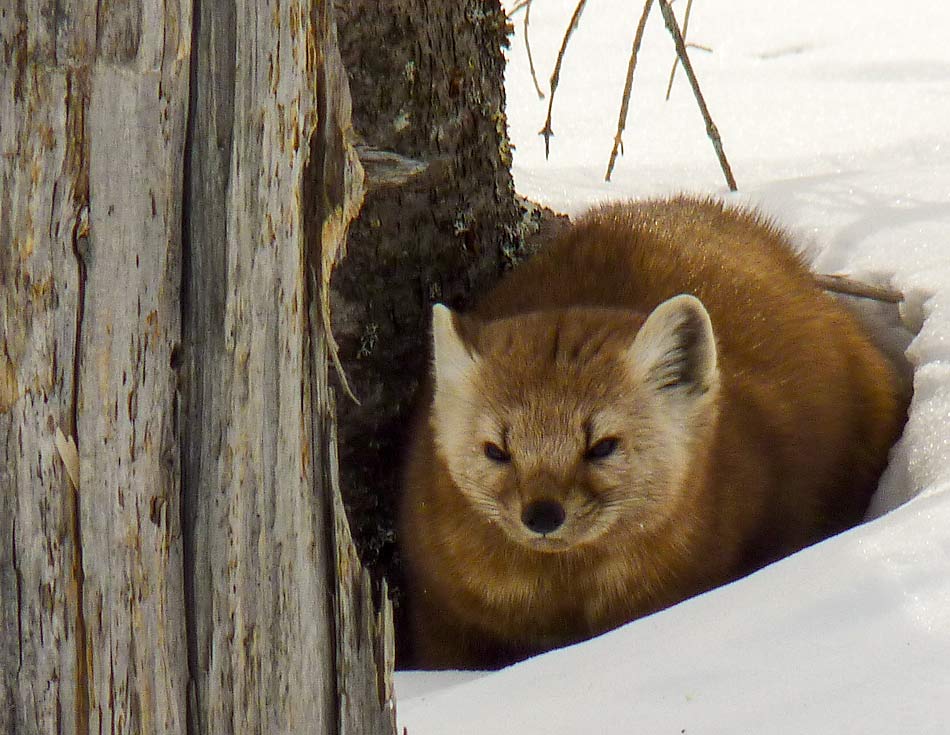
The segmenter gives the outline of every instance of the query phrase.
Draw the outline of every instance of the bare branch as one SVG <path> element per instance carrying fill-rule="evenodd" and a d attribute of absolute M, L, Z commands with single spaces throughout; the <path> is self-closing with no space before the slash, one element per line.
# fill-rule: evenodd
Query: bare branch
<path fill-rule="evenodd" d="M 678 56 L 674 58 L 674 59 L 669 78 L 665 99 L 668 101 L 670 97 L 672 85 L 679 60 Z M 684 42 L 687 35 L 692 4 L 692 0 L 687 0 L 687 5 L 684 18 L 682 33 L 684 40 Z"/>
<path fill-rule="evenodd" d="M 815 274 L 815 281 L 824 290 L 836 293 L 865 298 L 888 303 L 901 303 L 904 299 L 903 294 L 896 290 L 881 286 L 872 285 L 855 280 L 846 276 L 834 274 L 829 275 Z"/>
<path fill-rule="evenodd" d="M 549 142 L 554 133 L 551 126 L 552 111 L 555 93 L 559 82 L 560 71 L 567 45 L 571 36 L 578 26 L 580 18 L 588 0 L 579 0 L 564 36 L 550 81 L 550 96 L 546 120 L 543 129 L 538 133 L 544 136 L 545 142 L 545 151 L 546 159 L 549 155 Z"/>
<path fill-rule="evenodd" d="M 677 53 L 689 80 L 706 125 L 707 133 L 712 142 L 720 164 L 730 190 L 736 192 L 737 186 L 722 146 L 722 142 L 718 131 L 710 115 L 691 64 L 688 57 L 684 41 L 674 14 L 668 0 L 658 0 L 667 28 L 673 38 Z"/>
<path fill-rule="evenodd" d="M 524 37 L 531 77 L 539 99 L 544 99 L 545 96 L 540 87 L 534 66 L 529 37 L 529 31 L 530 11 L 533 0 L 524 0 L 525 9 L 524 28 Z"/>
<path fill-rule="evenodd" d="M 527 10 L 533 1 L 534 0 L 520 0 L 507 14 L 509 19 L 515 15 L 515 14 L 523 9 Z"/>
<path fill-rule="evenodd" d="M 654 0 L 646 0 L 634 38 L 626 76 L 625 84 L 614 142 L 605 176 L 605 181 L 610 181 L 611 176 L 618 153 L 623 151 L 622 134 L 624 130 L 628 113 L 630 93 L 639 50 L 641 44 L 646 22 Z"/>

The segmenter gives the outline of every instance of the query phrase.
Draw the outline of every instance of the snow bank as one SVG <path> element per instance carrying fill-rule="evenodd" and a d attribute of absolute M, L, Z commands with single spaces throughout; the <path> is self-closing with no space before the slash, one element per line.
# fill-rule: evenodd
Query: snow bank
<path fill-rule="evenodd" d="M 458 735 L 504 733 L 559 735 L 595 733 L 787 733 L 796 735 L 846 732 L 888 735 L 946 732 L 950 681 L 950 587 L 947 583 L 947 530 L 950 526 L 950 504 L 937 497 L 916 500 L 885 518 L 808 550 L 748 578 L 572 648 L 552 652 L 465 685 L 397 703 L 401 722 L 412 735 L 434 733 Z M 933 540 L 943 533 L 942 545 Z"/>
<path fill-rule="evenodd" d="M 741 191 L 728 193 L 681 69 L 669 103 L 663 102 L 672 46 L 655 9 L 641 51 L 625 142 L 611 185 L 603 182 L 639 3 L 603 0 L 590 3 L 567 55 L 555 106 L 551 160 L 545 161 L 540 137 L 546 106 L 533 92 L 519 26 L 508 73 L 509 123 L 516 149 L 514 171 L 518 191 L 563 212 L 575 213 L 600 200 L 688 191 L 711 193 L 758 206 L 791 230 L 821 272 L 842 272 L 900 289 L 907 299 L 899 312 L 865 303 L 860 307 L 891 351 L 905 354 L 915 391 L 908 424 L 872 505 L 871 522 L 781 561 L 752 576 L 590 641 L 490 674 L 399 674 L 397 680 L 399 722 L 412 735 L 626 733 L 915 733 L 950 733 L 950 115 L 950 5 L 915 0 L 902 3 L 780 3 L 773 0 L 696 0 L 689 38 L 714 50 L 692 52 L 694 63 Z M 533 8 L 530 38 L 541 77 L 548 76 L 574 0 L 543 0 Z"/>

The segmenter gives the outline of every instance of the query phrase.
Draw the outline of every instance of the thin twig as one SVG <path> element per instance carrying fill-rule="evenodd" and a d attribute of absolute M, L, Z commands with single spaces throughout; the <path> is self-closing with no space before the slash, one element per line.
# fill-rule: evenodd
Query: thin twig
<path fill-rule="evenodd" d="M 868 284 L 840 275 L 834 274 L 830 275 L 816 274 L 815 279 L 818 286 L 824 290 L 836 293 L 871 299 L 888 303 L 900 303 L 905 299 L 901 292 L 890 288 Z"/>
<path fill-rule="evenodd" d="M 710 115 L 688 56 L 683 38 L 668 0 L 658 0 L 667 28 L 673 38 L 678 55 L 689 80 L 701 112 L 705 121 L 707 133 L 712 142 L 728 185 L 731 191 L 737 191 L 737 186 L 722 146 L 722 142 L 718 131 Z"/>
<path fill-rule="evenodd" d="M 525 14 L 523 27 L 524 29 L 524 40 L 528 58 L 531 77 L 539 99 L 544 99 L 545 96 L 540 87 L 534 66 L 529 37 L 529 24 L 531 7 L 533 0 L 524 0 L 525 10 Z"/>
<path fill-rule="evenodd" d="M 622 135 L 624 130 L 628 113 L 630 95 L 632 87 L 633 76 L 647 19 L 654 0 L 646 0 L 635 35 L 630 56 L 617 126 L 617 130 L 604 181 L 610 181 L 611 176 L 618 153 L 623 151 Z"/>
<path fill-rule="evenodd" d="M 508 18 L 512 17 L 518 12 L 523 9 L 525 9 L 530 5 L 533 0 L 520 0 L 507 14 Z"/>
<path fill-rule="evenodd" d="M 665 99 L 668 101 L 670 97 L 672 85 L 679 60 L 678 56 L 674 58 L 674 59 L 669 78 Z M 682 33 L 684 41 L 688 33 L 688 28 L 692 4 L 692 0 L 687 0 L 687 6 L 685 12 Z"/>
<path fill-rule="evenodd" d="M 546 159 L 549 155 L 549 142 L 554 133 L 551 126 L 552 111 L 555 93 L 559 82 L 560 71 L 567 45 L 571 36 L 576 28 L 588 0 L 579 0 L 566 30 L 550 81 L 550 96 L 546 120 L 543 129 L 538 133 L 544 136 L 545 142 L 545 151 Z"/>

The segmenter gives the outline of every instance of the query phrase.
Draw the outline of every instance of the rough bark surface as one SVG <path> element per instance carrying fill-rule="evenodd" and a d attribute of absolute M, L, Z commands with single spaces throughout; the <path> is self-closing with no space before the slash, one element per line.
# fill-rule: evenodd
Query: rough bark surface
<path fill-rule="evenodd" d="M 0 10 L 0 580 L 0 733 L 393 733 L 392 637 L 388 605 L 377 608 L 349 538 L 336 481 L 334 412 L 328 381 L 327 282 L 362 197 L 361 171 L 350 142 L 349 99 L 329 2 L 236 2 L 192 2 L 22 1 Z M 78 445 L 77 482 L 70 481 L 68 441 Z"/>
<path fill-rule="evenodd" d="M 508 168 L 510 161 L 505 122 L 502 47 L 506 44 L 507 22 L 497 0 L 392 0 L 345 0 L 339 5 L 341 48 L 354 98 L 354 124 L 363 145 L 370 147 L 374 168 L 367 200 L 349 238 L 347 256 L 333 276 L 333 319 L 345 372 L 361 404 L 340 400 L 341 466 L 343 488 L 355 536 L 363 558 L 377 574 L 388 572 L 398 581 L 398 566 L 393 560 L 392 509 L 399 474 L 401 434 L 416 384 L 427 359 L 430 304 L 437 301 L 463 307 L 470 293 L 479 291 L 520 254 L 523 214 L 515 197 Z M 425 165 L 425 170 L 412 176 L 412 160 Z M 385 48 L 385 53 L 367 53 L 374 46 Z M 400 171 L 411 172 L 398 184 Z M 386 175 L 387 165 L 397 174 Z"/>

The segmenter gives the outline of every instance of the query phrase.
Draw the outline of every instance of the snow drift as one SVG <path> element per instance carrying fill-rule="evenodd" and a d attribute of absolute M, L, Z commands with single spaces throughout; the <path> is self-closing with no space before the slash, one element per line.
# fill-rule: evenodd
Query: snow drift
<path fill-rule="evenodd" d="M 900 308 L 856 303 L 888 350 L 905 361 L 914 394 L 907 425 L 873 503 L 869 522 L 733 583 L 587 642 L 492 673 L 398 674 L 398 717 L 410 735 L 644 733 L 939 733 L 950 732 L 950 148 L 950 43 L 950 5 L 914 0 L 901 4 L 696 0 L 689 38 L 713 49 L 690 54 L 741 190 L 729 195 L 681 69 L 669 103 L 662 102 L 673 50 L 656 7 L 648 25 L 635 79 L 624 150 L 610 184 L 603 183 L 639 3 L 602 0 L 590 3 L 567 54 L 555 105 L 551 159 L 546 161 L 538 134 L 547 104 L 538 100 L 530 80 L 520 24 L 509 55 L 509 125 L 516 149 L 514 175 L 520 193 L 570 215 L 606 198 L 640 197 L 680 191 L 705 192 L 758 206 L 791 232 L 822 273 L 844 273 L 899 289 L 906 297 Z M 548 77 L 574 0 L 536 1 L 531 16 L 532 49 L 541 77 Z"/>

